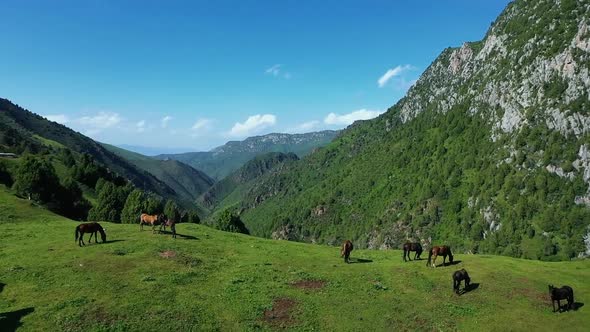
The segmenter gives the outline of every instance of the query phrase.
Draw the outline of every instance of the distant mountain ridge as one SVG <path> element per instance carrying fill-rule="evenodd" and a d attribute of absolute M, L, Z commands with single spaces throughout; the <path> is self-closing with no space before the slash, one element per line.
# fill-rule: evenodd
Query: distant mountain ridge
<path fill-rule="evenodd" d="M 231 141 L 208 152 L 192 152 L 177 154 L 162 154 L 154 157 L 158 159 L 171 159 L 183 162 L 195 168 L 204 172 L 211 177 L 215 179 L 220 180 L 258 155 L 270 152 L 294 153 L 301 157 L 307 155 L 315 149 L 329 144 L 341 131 L 324 130 L 326 131 L 315 132 L 303 134 L 291 134 L 275 133 L 259 136 L 250 137 L 242 141 Z"/>

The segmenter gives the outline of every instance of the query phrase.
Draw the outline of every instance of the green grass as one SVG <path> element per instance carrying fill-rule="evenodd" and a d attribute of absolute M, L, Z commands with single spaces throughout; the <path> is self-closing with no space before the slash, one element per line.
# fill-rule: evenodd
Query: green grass
<path fill-rule="evenodd" d="M 288 327 L 301 330 L 349 331 L 368 330 L 582 330 L 590 325 L 590 282 L 590 261 L 580 261 L 551 263 L 481 255 L 456 255 L 457 265 L 433 269 L 425 267 L 425 261 L 402 263 L 400 251 L 355 250 L 352 254 L 353 261 L 359 258 L 372 261 L 345 265 L 339 257 L 339 249 L 334 247 L 270 240 L 217 231 L 200 225 L 182 224 L 177 226 L 178 233 L 196 238 L 180 237 L 174 241 L 170 236 L 138 231 L 140 226 L 103 223 L 111 242 L 79 248 L 74 242 L 74 222 L 52 214 L 0 190 L 0 282 L 5 284 L 0 295 L 0 318 L 8 313 L 30 308 L 35 310 L 17 319 L 23 331 L 104 331 L 265 330 L 276 328 L 262 319 L 264 311 L 271 308 L 275 298 L 290 298 L 296 302 Z M 587 303 L 577 311 L 553 314 L 546 293 L 547 283 L 570 285 L 575 289 L 576 302 Z M 460 297 L 452 293 L 451 272 L 465 267 L 479 288 Z M 326 281 L 323 289 L 305 290 L 292 287 L 291 282 L 310 279 Z M 162 251 L 175 251 L 173 259 L 160 257 Z"/>

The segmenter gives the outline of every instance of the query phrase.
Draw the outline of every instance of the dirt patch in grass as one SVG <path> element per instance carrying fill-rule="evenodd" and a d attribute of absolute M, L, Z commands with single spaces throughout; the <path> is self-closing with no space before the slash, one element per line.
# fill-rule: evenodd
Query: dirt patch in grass
<path fill-rule="evenodd" d="M 291 327 L 295 325 L 296 321 L 294 317 L 294 311 L 297 304 L 295 300 L 288 298 L 278 298 L 273 301 L 273 305 L 271 309 L 265 310 L 262 318 L 264 322 L 274 327 L 287 328 Z"/>
<path fill-rule="evenodd" d="M 539 291 L 531 288 L 526 287 L 524 288 L 517 288 L 513 289 L 513 291 L 509 293 L 509 299 L 524 297 L 533 302 L 535 306 L 539 307 L 550 306 L 551 304 L 550 298 L 548 294 Z"/>
<path fill-rule="evenodd" d="M 159 253 L 160 257 L 165 258 L 172 258 L 176 257 L 176 252 L 171 250 L 167 250 Z"/>
<path fill-rule="evenodd" d="M 301 281 L 292 282 L 291 285 L 292 286 L 296 288 L 307 290 L 314 289 L 321 289 L 325 287 L 326 283 L 326 281 L 318 280 L 299 280 Z"/>

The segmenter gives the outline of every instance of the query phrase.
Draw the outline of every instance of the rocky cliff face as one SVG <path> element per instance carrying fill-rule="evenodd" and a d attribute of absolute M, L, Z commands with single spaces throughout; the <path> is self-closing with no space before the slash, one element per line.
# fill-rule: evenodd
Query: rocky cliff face
<path fill-rule="evenodd" d="M 397 246 L 407 238 L 450 242 L 465 250 L 493 252 L 532 258 L 555 255 L 563 251 L 562 259 L 586 252 L 583 236 L 590 237 L 585 228 L 590 221 L 590 166 L 589 162 L 590 128 L 590 1 L 520 0 L 511 3 L 493 24 L 482 41 L 465 43 L 457 48 L 448 48 L 431 64 L 404 98 L 377 119 L 356 124 L 345 130 L 330 148 L 304 159 L 298 167 L 258 185 L 255 194 L 257 201 L 245 202 L 252 209 L 244 215 L 263 219 L 272 224 L 278 218 L 302 225 L 299 240 L 317 239 L 329 243 L 342 236 L 353 237 L 363 245 L 375 248 Z M 327 212 L 318 217 L 314 209 L 322 205 Z M 272 231 L 260 226 L 262 236 Z M 296 206 L 309 211 L 299 213 Z"/>

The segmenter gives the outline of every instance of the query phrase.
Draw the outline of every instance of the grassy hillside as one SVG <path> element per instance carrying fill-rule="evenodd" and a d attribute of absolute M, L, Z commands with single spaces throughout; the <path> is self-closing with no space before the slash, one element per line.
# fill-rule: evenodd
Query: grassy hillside
<path fill-rule="evenodd" d="M 18 200 L 0 188 L 0 325 L 4 331 L 19 327 L 21 331 L 112 331 L 211 330 L 270 330 L 280 326 L 301 330 L 490 330 L 548 330 L 582 331 L 590 325 L 589 305 L 590 291 L 590 260 L 552 263 L 482 255 L 456 255 L 457 265 L 433 269 L 425 267 L 425 261 L 403 263 L 399 250 L 380 251 L 356 250 L 352 253 L 353 264 L 344 264 L 336 247 L 269 240 L 221 232 L 200 225 L 178 224 L 179 239 L 174 240 L 169 236 L 140 232 L 137 225 L 103 223 L 107 230 L 108 242 L 79 248 L 74 242 L 75 223 L 30 205 L 28 201 Z M 546 294 L 547 283 L 568 284 L 574 288 L 578 310 L 565 313 L 553 313 Z M 452 293 L 450 276 L 453 270 L 467 268 L 478 288 L 461 296 Z"/>
<path fill-rule="evenodd" d="M 193 201 L 200 195 L 210 188 L 214 181 L 204 173 L 190 166 L 175 160 L 159 160 L 107 144 L 101 143 L 106 149 L 116 154 L 141 169 L 151 174 L 172 188 L 180 198 L 186 201 Z"/>
<path fill-rule="evenodd" d="M 259 155 L 271 152 L 294 153 L 301 157 L 307 155 L 315 149 L 326 145 L 334 139 L 339 133 L 339 131 L 326 130 L 326 131 L 315 132 L 303 134 L 291 134 L 273 133 L 261 136 L 250 137 L 242 141 L 231 141 L 223 145 L 208 152 L 193 152 L 177 154 L 164 154 L 154 157 L 160 159 L 168 159 L 179 160 L 204 172 L 215 179 L 220 180 L 229 175 L 233 172 L 252 159 Z"/>

